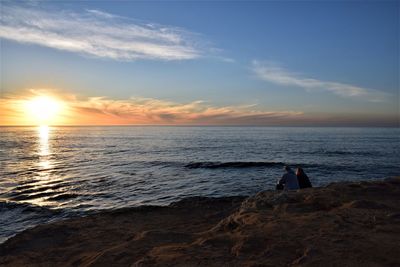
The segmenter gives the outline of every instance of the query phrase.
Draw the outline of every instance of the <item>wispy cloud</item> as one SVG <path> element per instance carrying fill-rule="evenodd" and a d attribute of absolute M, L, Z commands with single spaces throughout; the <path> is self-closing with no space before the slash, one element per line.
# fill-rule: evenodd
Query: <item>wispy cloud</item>
<path fill-rule="evenodd" d="M 252 65 L 252 69 L 254 72 L 260 79 L 277 84 L 289 86 L 293 86 L 302 88 L 309 92 L 317 90 L 318 91 L 328 91 L 342 97 L 348 97 L 364 99 L 373 102 L 381 102 L 386 98 L 386 94 L 382 92 L 375 90 L 338 82 L 326 81 L 310 78 L 306 78 L 285 69 L 274 64 L 261 62 L 257 61 L 253 61 Z"/>
<path fill-rule="evenodd" d="M 332 114 L 326 113 L 304 113 L 300 111 L 291 110 L 277 111 L 261 108 L 256 105 L 217 106 L 203 101 L 194 101 L 186 103 L 180 103 L 159 99 L 134 97 L 129 99 L 116 100 L 105 97 L 95 97 L 81 98 L 76 95 L 48 89 L 34 89 L 16 94 L 9 94 L 0 99 L 0 125 L 31 125 L 35 123 L 24 108 L 28 100 L 41 95 L 50 96 L 57 99 L 63 104 L 63 108 L 55 123 L 69 125 L 128 125 L 132 124 L 149 125 L 249 125 L 282 126 L 389 126 L 399 127 L 398 114 L 390 114 L 358 113 L 350 114 L 345 112 Z"/>
<path fill-rule="evenodd" d="M 271 111 L 259 110 L 256 105 L 222 106 L 214 106 L 203 101 L 194 101 L 186 103 L 180 103 L 164 100 L 149 98 L 134 97 L 129 99 L 117 100 L 104 97 L 92 97 L 81 99 L 74 95 L 70 95 L 48 90 L 32 90 L 22 95 L 10 95 L 0 101 L 1 106 L 0 111 L 1 116 L 0 120 L 0 124 L 29 124 L 29 120 L 23 109 L 23 103 L 35 96 L 42 95 L 52 96 L 64 102 L 66 107 L 59 120 L 63 124 L 151 124 L 174 125 L 274 125 L 290 120 L 295 121 L 304 114 L 302 112 L 294 111 Z"/>
<path fill-rule="evenodd" d="M 202 56 L 204 47 L 196 34 L 177 27 L 165 26 L 153 23 L 145 23 L 107 13 L 99 10 L 84 10 L 80 13 L 62 10 L 45 10 L 37 6 L 22 6 L 8 5 L 4 3 L 2 7 L 2 15 L 0 19 L 0 37 L 18 42 L 35 44 L 62 50 L 84 54 L 96 57 L 128 61 L 139 59 L 168 60 L 183 60 L 194 59 Z"/>
<path fill-rule="evenodd" d="M 213 106 L 202 101 L 195 101 L 187 103 L 179 103 L 163 100 L 147 98 L 133 98 L 126 100 L 114 100 L 102 97 L 92 97 L 83 101 L 78 101 L 73 104 L 73 109 L 78 112 L 85 111 L 88 115 L 95 114 L 101 114 L 101 117 L 110 118 L 121 123 L 158 124 L 200 124 L 215 125 L 244 124 L 248 125 L 255 124 L 266 124 L 271 123 L 288 118 L 293 118 L 302 115 L 302 112 L 290 111 L 272 112 L 274 111 L 256 111 L 252 105 L 248 106 L 229 106 L 219 107 Z"/>

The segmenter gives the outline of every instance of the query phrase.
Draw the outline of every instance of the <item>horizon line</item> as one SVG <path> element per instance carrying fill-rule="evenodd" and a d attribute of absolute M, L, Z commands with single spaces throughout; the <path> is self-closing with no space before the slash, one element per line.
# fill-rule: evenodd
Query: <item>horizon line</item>
<path fill-rule="evenodd" d="M 69 124 L 63 125 L 0 125 L 0 127 L 39 127 L 43 126 L 54 127 L 277 127 L 298 128 L 302 127 L 307 128 L 400 128 L 400 123 L 396 125 L 239 125 L 241 124 L 235 125 L 223 125 L 225 124 L 218 125 L 212 124 L 208 125 L 196 124 L 190 125 L 192 124 L 177 124 L 173 125 L 169 124 L 108 124 L 81 124 L 73 125 Z"/>

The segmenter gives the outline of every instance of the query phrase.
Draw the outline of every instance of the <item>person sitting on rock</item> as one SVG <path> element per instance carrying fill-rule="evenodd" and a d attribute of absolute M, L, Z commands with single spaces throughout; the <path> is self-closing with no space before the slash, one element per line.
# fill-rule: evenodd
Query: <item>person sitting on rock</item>
<path fill-rule="evenodd" d="M 278 185 L 283 185 L 283 189 L 286 190 L 295 190 L 299 189 L 299 185 L 298 180 L 296 175 L 293 171 L 289 166 L 286 166 L 284 167 L 285 173 L 282 177 L 278 182 L 278 184 L 277 188 L 280 186 Z"/>
<path fill-rule="evenodd" d="M 308 176 L 306 174 L 303 169 L 299 167 L 296 171 L 296 175 L 298 180 L 298 182 L 300 189 L 304 188 L 308 188 L 313 186 L 312 185 L 310 181 Z"/>

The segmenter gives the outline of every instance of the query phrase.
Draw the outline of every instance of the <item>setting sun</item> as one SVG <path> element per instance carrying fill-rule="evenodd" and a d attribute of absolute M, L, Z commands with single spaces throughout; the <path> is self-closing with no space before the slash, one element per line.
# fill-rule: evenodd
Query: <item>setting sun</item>
<path fill-rule="evenodd" d="M 62 108 L 62 103 L 54 98 L 47 96 L 39 96 L 28 101 L 25 106 L 27 115 L 32 122 L 36 124 L 45 125 L 57 123 L 57 118 Z"/>

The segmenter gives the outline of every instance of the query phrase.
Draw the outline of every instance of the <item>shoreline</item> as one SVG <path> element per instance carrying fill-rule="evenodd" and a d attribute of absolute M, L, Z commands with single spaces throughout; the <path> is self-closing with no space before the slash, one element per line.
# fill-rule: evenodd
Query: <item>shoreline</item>
<path fill-rule="evenodd" d="M 324 187 L 312 188 L 289 192 L 263 191 L 249 197 L 242 196 L 217 198 L 197 197 L 187 198 L 166 206 L 143 206 L 100 212 L 86 216 L 73 218 L 37 226 L 19 233 L 0 244 L 0 266 L 49 266 L 53 265 L 62 266 L 218 266 L 226 265 L 255 266 L 280 266 L 284 265 L 303 266 L 318 266 L 322 265 L 335 266 L 400 266 L 400 177 L 374 181 L 350 182 L 336 182 Z"/>

